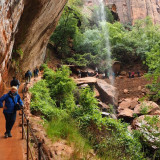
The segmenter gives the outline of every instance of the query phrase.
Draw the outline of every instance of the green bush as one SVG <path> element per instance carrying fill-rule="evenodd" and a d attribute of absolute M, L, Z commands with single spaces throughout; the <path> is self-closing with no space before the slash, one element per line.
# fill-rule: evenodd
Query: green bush
<path fill-rule="evenodd" d="M 50 69 L 45 65 L 43 65 L 44 71 L 44 80 L 37 83 L 30 90 L 32 94 L 31 109 L 32 113 L 39 114 L 48 120 L 47 125 L 47 131 L 50 137 L 54 140 L 61 138 L 65 139 L 69 142 L 79 145 L 80 150 L 83 152 L 86 150 L 84 146 L 85 142 L 84 138 L 88 140 L 89 143 L 100 157 L 105 160 L 107 157 L 111 159 L 136 159 L 143 160 L 143 155 L 141 152 L 141 145 L 136 137 L 132 134 L 128 132 L 126 124 L 111 118 L 102 118 L 101 112 L 99 111 L 96 98 L 94 98 L 94 94 L 90 88 L 81 89 L 79 97 L 77 107 L 75 104 L 74 96 L 73 92 L 76 87 L 74 82 L 69 78 L 70 72 L 68 68 L 64 66 L 55 72 Z"/>
<path fill-rule="evenodd" d="M 40 114 L 40 115 L 45 117 L 47 119 L 51 119 L 53 115 L 54 109 L 56 110 L 56 104 L 54 100 L 50 97 L 49 89 L 47 88 L 47 84 L 45 80 L 42 80 L 38 82 L 34 85 L 35 86 L 31 88 L 30 91 L 32 93 L 31 102 L 31 112 L 33 113 Z"/>
<path fill-rule="evenodd" d="M 88 139 L 90 140 L 90 142 L 95 150 L 99 155 L 102 159 L 106 159 L 106 157 L 107 157 L 111 159 L 137 159 L 142 160 L 143 158 L 143 153 L 141 153 L 141 149 L 142 147 L 140 143 L 136 137 L 128 131 L 126 123 L 122 123 L 120 120 L 118 121 L 111 118 L 102 118 L 102 116 L 97 106 L 97 101 L 94 97 L 94 95 L 89 88 L 81 89 L 79 104 L 72 113 L 73 118 L 77 119 L 79 123 L 82 134 Z"/>
<path fill-rule="evenodd" d="M 44 77 L 47 83 L 50 90 L 50 95 L 52 99 L 56 102 L 58 108 L 59 106 L 61 109 L 65 109 L 66 108 L 71 109 L 75 107 L 75 102 L 74 98 L 73 91 L 74 90 L 76 86 L 72 79 L 70 78 L 69 77 L 70 73 L 71 73 L 67 66 L 62 66 L 62 68 L 58 69 L 55 73 L 52 69 L 46 68 L 44 71 Z"/>

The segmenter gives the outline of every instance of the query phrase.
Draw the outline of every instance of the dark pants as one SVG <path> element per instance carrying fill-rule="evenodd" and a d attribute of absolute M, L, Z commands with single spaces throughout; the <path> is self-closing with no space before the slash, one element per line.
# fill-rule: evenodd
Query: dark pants
<path fill-rule="evenodd" d="M 10 133 L 13 126 L 15 122 L 16 118 L 16 112 L 14 113 L 4 113 L 5 118 L 6 122 L 6 133 Z"/>

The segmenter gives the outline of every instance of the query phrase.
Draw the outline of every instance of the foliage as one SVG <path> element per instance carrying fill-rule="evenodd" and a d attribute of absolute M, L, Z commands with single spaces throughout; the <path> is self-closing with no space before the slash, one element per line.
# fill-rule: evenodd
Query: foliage
<path fill-rule="evenodd" d="M 90 141 L 90 142 L 96 151 L 102 158 L 106 159 L 107 156 L 111 159 L 121 159 L 125 158 L 130 159 L 142 159 L 143 155 L 140 153 L 141 147 L 141 145 L 135 137 L 128 132 L 126 124 L 111 118 L 102 118 L 102 116 L 98 109 L 97 105 L 97 101 L 94 97 L 94 95 L 89 88 L 86 88 L 81 90 L 79 104 L 72 113 L 72 116 L 78 120 L 80 124 L 81 131 L 84 135 L 86 137 L 91 140 Z M 114 152 L 117 154 L 112 154 L 114 149 Z M 124 149 L 124 145 L 125 147 L 125 152 Z"/>
<path fill-rule="evenodd" d="M 114 22 L 114 18 L 112 14 L 110 9 L 106 6 L 105 6 L 104 10 L 105 12 L 103 16 L 103 14 L 102 10 L 101 12 L 102 8 L 98 6 L 95 6 L 92 12 L 94 12 L 92 14 L 92 18 L 91 18 L 93 22 L 93 24 L 99 25 L 98 24 L 99 22 L 103 20 L 103 19 L 100 18 L 104 16 L 105 17 L 105 21 L 108 22 L 113 23 Z"/>
<path fill-rule="evenodd" d="M 86 57 L 85 59 L 86 55 L 87 54 L 82 55 L 80 54 L 76 54 L 74 55 L 72 56 L 74 57 L 69 58 L 68 57 L 65 61 L 70 64 L 72 64 L 78 66 L 85 66 L 90 62 L 88 61 L 87 61 Z"/>
<path fill-rule="evenodd" d="M 148 86 L 154 94 L 153 98 L 156 99 L 158 98 L 159 100 L 160 94 L 160 78 L 159 80 L 160 76 L 160 41 L 158 41 L 158 43 L 154 45 L 150 52 L 147 52 L 146 54 L 147 56 L 146 63 L 149 67 L 149 71 L 147 75 L 148 78 L 152 80 L 152 84 Z"/>
<path fill-rule="evenodd" d="M 73 91 L 74 90 L 76 86 L 72 79 L 70 77 L 69 79 L 70 71 L 66 66 L 62 66 L 62 68 L 58 69 L 55 73 L 52 69 L 46 68 L 44 71 L 44 77 L 48 84 L 48 86 L 50 89 L 50 94 L 51 98 L 55 101 L 58 107 L 62 108 L 66 108 L 70 109 L 74 108 L 75 104 L 74 98 Z"/>
<path fill-rule="evenodd" d="M 64 139 L 68 141 L 66 142 L 70 144 L 68 145 L 73 145 L 73 143 L 75 148 L 74 151 L 74 156 L 75 160 L 76 158 L 78 159 L 79 157 L 75 157 L 75 156 L 83 153 L 83 158 L 86 158 L 89 153 L 90 149 L 91 149 L 89 145 L 89 144 L 85 138 L 83 138 L 79 131 L 78 126 L 77 128 L 77 123 L 72 119 L 68 116 L 61 115 L 61 118 L 56 119 L 58 118 L 51 119 L 53 120 L 49 122 L 45 125 L 46 127 L 47 133 L 50 138 L 54 141 L 56 141 L 60 139 Z"/>
<path fill-rule="evenodd" d="M 68 2 L 68 6 L 71 6 L 69 7 L 74 6 L 82 6 L 83 4 L 83 0 L 69 0 Z"/>
<path fill-rule="evenodd" d="M 60 56 L 62 57 L 70 54 L 71 48 L 70 50 L 69 43 L 70 43 L 69 40 L 73 39 L 74 35 L 78 29 L 78 22 L 81 19 L 78 11 L 73 10 L 73 9 L 66 6 L 64 10 L 58 25 L 56 28 L 55 32 L 53 34 L 50 39 L 53 43 L 54 41 L 54 46 L 56 49 L 59 55 Z"/>
<path fill-rule="evenodd" d="M 153 116 L 148 116 L 146 115 L 144 119 L 140 121 L 141 125 L 140 129 L 141 135 L 140 135 L 144 143 L 148 146 L 152 148 L 156 148 L 155 155 L 154 153 L 154 158 L 160 158 L 160 155 L 157 153 L 160 152 L 160 131 L 158 125 L 159 127 L 159 117 L 157 115 Z"/>
<path fill-rule="evenodd" d="M 49 135 L 54 140 L 61 138 L 66 139 L 69 143 L 73 143 L 80 146 L 77 147 L 84 152 L 88 150 L 84 147 L 89 145 L 84 145 L 86 141 L 85 139 L 88 139 L 89 143 L 97 153 L 102 159 L 108 157 L 111 159 L 142 159 L 143 155 L 140 151 L 141 149 L 141 145 L 136 138 L 132 134 L 128 132 L 126 124 L 116 120 L 109 118 L 102 118 L 101 112 L 98 110 L 97 101 L 94 97 L 94 93 L 88 88 L 81 89 L 78 101 L 78 105 L 76 107 L 73 93 L 75 88 L 75 84 L 69 77 L 70 71 L 64 66 L 60 69 L 55 72 L 50 69 L 45 65 L 43 65 L 44 71 L 44 80 L 39 82 L 31 89 L 32 95 L 31 107 L 32 113 L 40 114 L 49 120 L 47 123 L 47 131 Z M 112 154 L 114 150 L 116 154 Z"/>
<path fill-rule="evenodd" d="M 42 80 L 40 81 L 34 85 L 34 87 L 30 89 L 31 94 L 32 92 L 31 103 L 31 111 L 32 113 L 36 112 L 43 116 L 47 119 L 51 119 L 52 114 L 53 116 L 54 109 L 52 109 L 56 107 L 55 101 L 51 99 L 50 95 L 49 90 L 47 87 L 47 84 L 45 80 Z"/>
<path fill-rule="evenodd" d="M 142 103 L 140 107 L 140 113 L 144 115 L 147 115 L 148 112 L 151 107 L 152 106 L 148 106 L 144 103 Z"/>

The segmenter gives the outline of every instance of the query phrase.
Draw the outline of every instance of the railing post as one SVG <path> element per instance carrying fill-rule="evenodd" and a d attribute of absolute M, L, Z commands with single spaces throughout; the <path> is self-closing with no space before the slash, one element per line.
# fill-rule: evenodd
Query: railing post
<path fill-rule="evenodd" d="M 41 147 L 42 143 L 40 141 L 38 144 L 38 160 L 41 160 Z"/>
<path fill-rule="evenodd" d="M 24 110 L 22 106 L 22 139 L 24 139 Z"/>
<path fill-rule="evenodd" d="M 29 160 L 29 120 L 27 118 L 27 160 Z"/>

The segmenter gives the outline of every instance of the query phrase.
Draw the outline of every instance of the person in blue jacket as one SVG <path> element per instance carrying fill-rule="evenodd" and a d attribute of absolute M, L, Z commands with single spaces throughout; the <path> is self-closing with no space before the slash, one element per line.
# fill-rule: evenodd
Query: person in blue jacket
<path fill-rule="evenodd" d="M 29 69 L 25 74 L 26 82 L 29 83 L 30 83 L 31 77 L 32 77 L 32 73 Z"/>
<path fill-rule="evenodd" d="M 6 123 L 6 127 L 5 138 L 10 137 L 12 137 L 11 132 L 11 131 L 16 119 L 16 110 L 14 108 L 15 104 L 19 103 L 18 104 L 22 106 L 23 106 L 23 103 L 18 93 L 17 92 L 17 87 L 13 86 L 11 89 L 11 91 L 10 91 L 6 94 L 3 95 L 0 99 L 0 107 L 3 107 L 3 111 L 5 117 Z M 5 105 L 3 106 L 3 101 L 5 101 Z"/>

